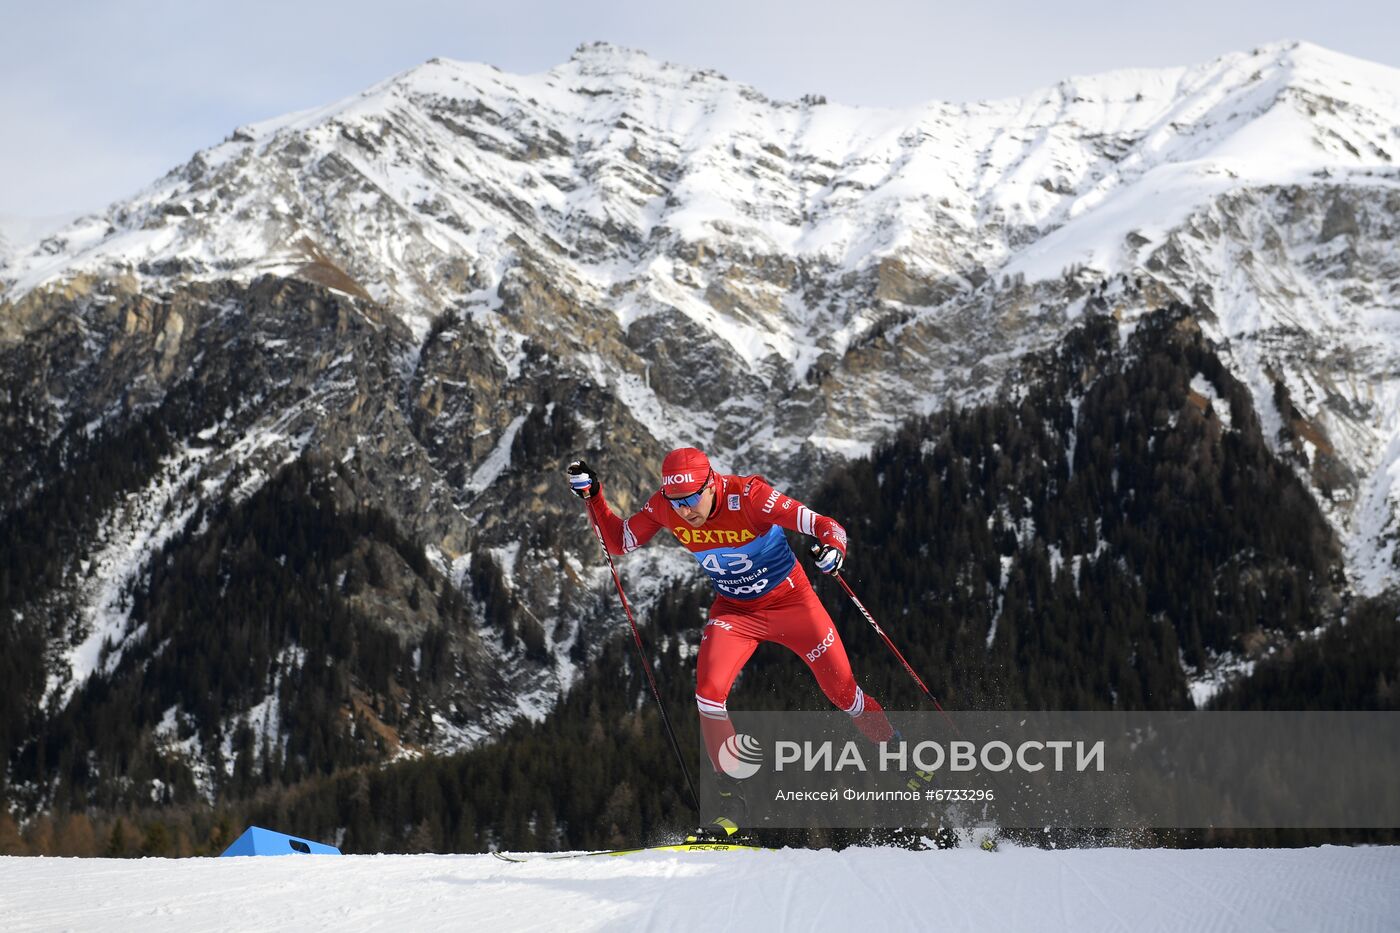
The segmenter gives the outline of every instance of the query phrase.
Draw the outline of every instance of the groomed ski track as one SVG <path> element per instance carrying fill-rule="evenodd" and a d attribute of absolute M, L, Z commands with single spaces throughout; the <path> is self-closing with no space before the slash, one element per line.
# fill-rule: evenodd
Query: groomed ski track
<path fill-rule="evenodd" d="M 1043 850 L 1016 848 L 922 852 L 893 850 L 649 853 L 621 857 L 508 864 L 488 855 L 358 856 L 161 860 L 100 860 L 0 858 L 0 924 L 6 931 L 99 930 L 105 931 L 356 930 L 718 930 L 864 930 L 1087 931 L 1400 930 L 1400 847 L 1320 848 L 1285 850 Z"/>

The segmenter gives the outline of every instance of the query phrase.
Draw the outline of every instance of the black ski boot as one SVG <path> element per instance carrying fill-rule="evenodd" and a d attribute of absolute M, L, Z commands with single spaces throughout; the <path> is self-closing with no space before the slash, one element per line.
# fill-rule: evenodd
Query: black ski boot
<path fill-rule="evenodd" d="M 738 825 L 726 817 L 719 817 L 711 823 L 697 828 L 687 835 L 685 842 L 698 844 L 711 843 L 741 844 L 748 841 L 740 832 Z"/>
<path fill-rule="evenodd" d="M 719 803 L 721 815 L 737 823 L 745 824 L 749 822 L 748 806 L 744 796 L 743 782 L 736 779 L 726 774 L 717 774 L 715 779 L 720 803 Z"/>
<path fill-rule="evenodd" d="M 718 773 L 714 775 L 717 798 L 711 822 L 698 828 L 691 834 L 694 838 L 687 841 L 739 843 L 747 840 L 740 832 L 739 826 L 748 823 L 747 805 L 742 793 L 742 783 L 726 774 Z"/>

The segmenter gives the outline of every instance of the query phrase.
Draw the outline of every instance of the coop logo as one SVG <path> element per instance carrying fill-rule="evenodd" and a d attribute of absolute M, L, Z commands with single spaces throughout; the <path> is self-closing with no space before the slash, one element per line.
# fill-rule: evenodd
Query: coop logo
<path fill-rule="evenodd" d="M 814 649 L 806 653 L 805 657 L 810 662 L 814 662 L 820 658 L 831 646 L 835 640 L 835 635 L 834 628 L 830 628 L 827 635 Z"/>
<path fill-rule="evenodd" d="M 670 486 L 685 483 L 687 484 L 695 482 L 693 474 L 689 473 L 677 473 L 663 476 L 663 485 Z"/>
<path fill-rule="evenodd" d="M 725 740 L 718 752 L 717 758 L 722 771 L 731 777 L 740 780 L 752 777 L 761 767 L 763 758 L 761 744 L 754 738 L 746 734 L 736 733 Z"/>

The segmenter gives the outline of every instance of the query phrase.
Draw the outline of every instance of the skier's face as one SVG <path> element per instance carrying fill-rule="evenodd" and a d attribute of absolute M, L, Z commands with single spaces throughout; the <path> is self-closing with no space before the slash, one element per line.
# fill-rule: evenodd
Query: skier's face
<path fill-rule="evenodd" d="M 700 527 L 705 523 L 713 510 L 715 499 L 713 484 L 709 484 L 705 489 L 700 499 L 694 506 L 678 505 L 673 505 L 676 513 L 692 527 Z"/>

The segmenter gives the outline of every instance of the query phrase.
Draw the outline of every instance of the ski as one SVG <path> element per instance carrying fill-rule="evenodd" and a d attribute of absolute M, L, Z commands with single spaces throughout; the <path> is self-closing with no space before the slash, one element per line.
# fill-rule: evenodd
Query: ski
<path fill-rule="evenodd" d="M 724 851 L 772 851 L 763 847 L 740 843 L 716 842 L 685 842 L 687 843 L 668 844 L 617 849 L 557 854 L 539 854 L 532 857 L 525 857 L 492 851 L 492 855 L 501 860 L 514 863 L 522 863 L 545 860 L 560 860 L 601 856 L 618 856 L 651 852 Z"/>

